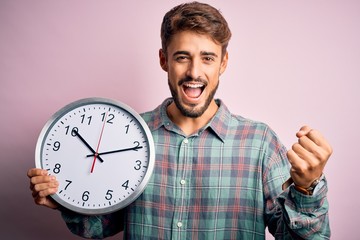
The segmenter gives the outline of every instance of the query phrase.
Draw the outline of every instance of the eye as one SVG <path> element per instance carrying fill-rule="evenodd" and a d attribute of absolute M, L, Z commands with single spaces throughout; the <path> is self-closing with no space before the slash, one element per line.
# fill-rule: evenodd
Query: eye
<path fill-rule="evenodd" d="M 215 59 L 213 57 L 207 56 L 203 58 L 203 61 L 207 63 L 210 63 L 215 61 Z"/>
<path fill-rule="evenodd" d="M 174 59 L 178 62 L 187 62 L 189 59 L 189 57 L 187 56 L 178 56 Z"/>

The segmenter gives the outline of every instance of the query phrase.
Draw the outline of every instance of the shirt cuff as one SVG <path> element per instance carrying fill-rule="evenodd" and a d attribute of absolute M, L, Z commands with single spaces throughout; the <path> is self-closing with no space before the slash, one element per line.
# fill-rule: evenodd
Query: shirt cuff
<path fill-rule="evenodd" d="M 317 209 L 321 207 L 326 196 L 328 190 L 327 185 L 327 181 L 324 175 L 322 175 L 320 179 L 320 181 L 315 188 L 313 194 L 311 195 L 306 195 L 296 190 L 294 186 L 290 186 L 290 190 L 289 193 L 295 204 L 300 212 L 312 212 Z"/>

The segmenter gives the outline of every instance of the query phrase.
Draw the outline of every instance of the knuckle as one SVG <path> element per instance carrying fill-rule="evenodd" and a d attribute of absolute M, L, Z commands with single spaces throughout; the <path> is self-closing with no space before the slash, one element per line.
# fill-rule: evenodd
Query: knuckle
<path fill-rule="evenodd" d="M 35 204 L 39 205 L 43 205 L 44 203 L 44 202 L 43 198 L 37 197 L 38 198 L 34 198 L 34 200 Z"/>
<path fill-rule="evenodd" d="M 288 159 L 291 160 L 292 160 L 295 153 L 294 153 L 293 149 L 289 149 L 291 150 L 288 150 L 286 154 Z"/>
<path fill-rule="evenodd" d="M 298 143 L 294 143 L 291 148 L 292 148 L 293 151 L 296 151 L 298 149 L 300 144 Z"/>
<path fill-rule="evenodd" d="M 312 152 L 313 154 L 316 158 L 317 159 L 321 161 L 323 161 L 327 159 L 328 158 L 328 154 L 323 149 L 319 148 L 314 148 Z"/>
<path fill-rule="evenodd" d="M 39 184 L 35 184 L 33 188 L 33 189 L 35 192 L 39 192 L 41 190 L 41 186 Z"/>
<path fill-rule="evenodd" d="M 44 198 L 48 195 L 47 192 L 48 191 L 43 190 L 45 191 L 39 191 L 39 192 L 38 194 L 39 198 L 43 199 Z"/>

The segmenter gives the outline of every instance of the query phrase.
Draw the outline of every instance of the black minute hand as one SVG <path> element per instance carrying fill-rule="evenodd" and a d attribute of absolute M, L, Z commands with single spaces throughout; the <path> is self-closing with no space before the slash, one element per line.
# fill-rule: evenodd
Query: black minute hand
<path fill-rule="evenodd" d="M 98 153 L 98 155 L 103 155 L 115 153 L 120 152 L 133 150 L 136 151 L 139 149 L 144 148 L 141 146 L 138 146 L 134 147 L 121 149 L 110 151 Z M 95 153 L 94 151 L 93 154 L 90 154 L 85 157 L 92 157 L 96 154 Z"/>
<path fill-rule="evenodd" d="M 93 149 L 86 141 L 79 133 L 79 132 L 75 130 L 71 131 L 84 143 L 93 154 L 90 156 L 95 156 L 95 154 L 96 154 L 98 159 L 102 162 L 104 162 L 104 161 L 99 155 L 98 153 L 97 155 L 94 149 L 93 151 Z"/>

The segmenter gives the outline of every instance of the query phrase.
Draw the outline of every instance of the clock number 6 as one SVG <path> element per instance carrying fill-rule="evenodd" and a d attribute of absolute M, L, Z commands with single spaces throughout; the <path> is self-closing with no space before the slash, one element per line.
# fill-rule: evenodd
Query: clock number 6
<path fill-rule="evenodd" d="M 82 196 L 82 200 L 85 202 L 89 200 L 89 195 L 90 195 L 89 191 L 85 191 Z"/>

